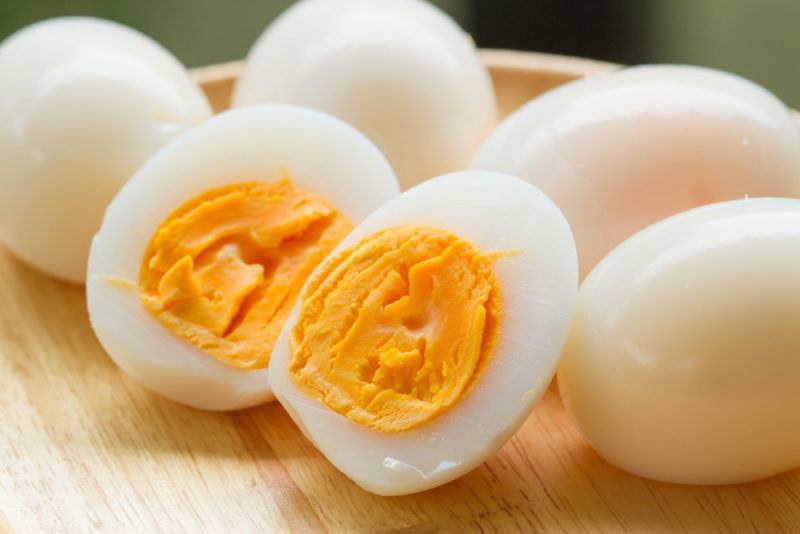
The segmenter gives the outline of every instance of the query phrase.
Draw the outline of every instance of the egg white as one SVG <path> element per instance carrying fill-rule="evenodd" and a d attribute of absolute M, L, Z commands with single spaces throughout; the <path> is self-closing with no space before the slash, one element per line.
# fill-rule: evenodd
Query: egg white
<path fill-rule="evenodd" d="M 87 296 L 90 318 L 98 338 L 113 360 L 127 373 L 145 386 L 173 400 L 200 408 L 215 410 L 236 409 L 272 400 L 266 369 L 245 371 L 228 366 L 173 334 L 145 309 L 140 300 L 138 285 L 139 272 L 145 248 L 163 220 L 183 203 L 212 188 L 231 183 L 254 181 L 276 181 L 287 171 L 298 188 L 320 195 L 332 202 L 355 225 L 375 208 L 400 192 L 392 170 L 380 152 L 367 138 L 343 122 L 317 111 L 283 105 L 265 105 L 223 113 L 181 136 L 153 157 L 120 191 L 106 211 L 102 226 L 93 241 L 89 259 Z"/>
<path fill-rule="evenodd" d="M 577 289 L 577 267 L 574 243 L 567 223 L 553 203 L 535 188 L 515 178 L 495 173 L 468 171 L 437 177 L 404 193 L 372 213 L 337 247 L 337 251 L 354 245 L 375 232 L 400 225 L 427 225 L 445 229 L 471 242 L 479 251 L 515 250 L 520 253 L 497 260 L 494 267 L 500 286 L 502 306 L 498 345 L 481 378 L 461 401 L 435 420 L 420 427 L 400 433 L 384 433 L 353 422 L 298 389 L 287 374 L 290 357 L 289 334 L 298 312 L 297 304 L 276 345 L 270 363 L 270 379 L 275 395 L 305 434 L 334 465 L 364 489 L 382 495 L 408 494 L 443 484 L 471 470 L 500 448 L 515 432 L 549 384 L 571 320 Z"/>
<path fill-rule="evenodd" d="M 406 188 L 439 174 L 463 169 L 480 143 L 496 123 L 496 106 L 493 88 L 486 69 L 479 59 L 474 43 L 453 20 L 437 8 L 421 0 L 305 0 L 296 3 L 267 28 L 250 51 L 233 96 L 233 106 L 238 107 L 263 102 L 283 102 L 316 108 L 340 117 L 367 135 L 380 147 L 395 169 L 402 187 Z"/>
<path fill-rule="evenodd" d="M 683 66 L 655 65 L 630 68 L 566 84 L 531 101 L 503 121 L 479 149 L 469 168 L 511 173 L 541 188 L 564 212 L 576 238 L 582 279 L 605 254 L 635 232 L 666 217 L 700 205 L 750 196 L 800 196 L 800 135 L 794 115 L 770 92 L 738 76 L 705 68 Z"/>
<path fill-rule="evenodd" d="M 684 484 L 736 484 L 766 477 L 800 466 L 800 247 L 800 199 L 763 198 L 726 202 L 684 212 L 641 231 L 616 248 L 594 269 L 581 286 L 575 320 L 558 372 L 559 389 L 565 404 L 594 448 L 611 463 L 640 476 Z"/>
<path fill-rule="evenodd" d="M 176 58 L 149 37 L 117 23 L 92 18 L 66 17 L 36 23 L 14 34 L 0 45 L 0 71 L 3 77 L 0 98 L 0 237 L 12 252 L 35 267 L 58 278 L 81 284 L 85 282 L 87 257 L 92 237 L 99 227 L 105 207 L 120 187 L 153 153 L 182 132 L 208 118 L 212 112 L 202 92 Z"/>

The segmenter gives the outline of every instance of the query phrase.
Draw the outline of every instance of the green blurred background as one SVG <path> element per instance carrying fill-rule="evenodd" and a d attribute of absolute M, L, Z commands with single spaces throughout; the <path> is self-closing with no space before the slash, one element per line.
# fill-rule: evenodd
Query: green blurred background
<path fill-rule="evenodd" d="M 449 13 L 474 36 L 479 46 L 536 50 L 578 55 L 626 63 L 663 62 L 700 64 L 725 69 L 745 76 L 767 87 L 795 108 L 800 107 L 800 78 L 795 71 L 796 58 L 800 55 L 800 0 L 434 0 L 436 4 Z M 161 1 L 85 0 L 0 0 L 0 39 L 35 21 L 59 15 L 92 15 L 118 21 L 141 30 L 162 43 L 190 67 L 242 58 L 255 39 L 268 23 L 290 4 L 293 0 L 165 0 Z"/>

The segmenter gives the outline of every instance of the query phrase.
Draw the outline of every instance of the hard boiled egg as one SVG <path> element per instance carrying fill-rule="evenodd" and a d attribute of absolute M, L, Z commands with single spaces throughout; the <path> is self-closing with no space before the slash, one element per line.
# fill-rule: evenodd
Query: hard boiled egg
<path fill-rule="evenodd" d="M 280 329 L 308 275 L 345 235 L 370 212 L 399 193 L 396 178 L 384 157 L 367 138 L 341 121 L 317 111 L 281 105 L 253 107 L 221 114 L 173 141 L 144 165 L 114 198 L 93 241 L 89 260 L 87 298 L 92 327 L 111 358 L 134 379 L 164 396 L 195 407 L 218 410 L 246 407 L 271 399 L 266 367 Z"/>
<path fill-rule="evenodd" d="M 178 134 L 208 118 L 211 112 L 205 97 L 184 68 L 168 51 L 146 36 L 120 24 L 91 18 L 60 18 L 37 23 L 14 34 L 0 45 L 0 70 L 3 74 L 0 98 L 0 238 L 12 252 L 35 267 L 54 276 L 79 284 L 85 281 L 87 257 L 92 236 L 99 227 L 103 211 L 118 189 L 152 154 Z"/>
<path fill-rule="evenodd" d="M 553 203 L 537 189 L 511 176 L 473 171 L 445 175 L 415 187 L 378 209 L 362 222 L 312 274 L 275 347 L 268 372 L 275 395 L 308 438 L 339 469 L 366 490 L 383 495 L 407 494 L 438 486 L 473 469 L 501 447 L 519 427 L 549 383 L 569 328 L 577 290 L 576 252 L 567 222 Z"/>
<path fill-rule="evenodd" d="M 607 252 L 638 230 L 671 215 L 704 204 L 750 196 L 800 196 L 800 134 L 795 117 L 770 92 L 738 76 L 704 68 L 662 65 L 637 67 L 570 83 L 535 99 L 507 118 L 489 137 L 476 154 L 470 168 L 508 172 L 541 188 L 563 211 L 569 221 L 577 243 L 582 279 Z"/>
<path fill-rule="evenodd" d="M 444 13 L 422 0 L 304 0 L 293 6 L 267 28 L 249 52 L 244 70 L 235 88 L 232 105 L 239 107 L 264 102 L 282 102 L 320 109 L 339 117 L 362 131 L 380 147 L 397 172 L 401 185 L 405 188 L 442 173 L 463 169 L 480 143 L 495 124 L 496 116 L 494 91 L 488 75 L 477 54 L 473 41 Z"/>
<path fill-rule="evenodd" d="M 640 232 L 611 252 L 582 283 L 576 315 L 558 374 L 562 398 L 590 443 L 608 462 L 641 476 L 672 482 L 695 484 L 722 484 L 752 481 L 800 466 L 800 250 L 800 200 L 768 198 L 735 201 L 699 208 L 673 217 Z"/>

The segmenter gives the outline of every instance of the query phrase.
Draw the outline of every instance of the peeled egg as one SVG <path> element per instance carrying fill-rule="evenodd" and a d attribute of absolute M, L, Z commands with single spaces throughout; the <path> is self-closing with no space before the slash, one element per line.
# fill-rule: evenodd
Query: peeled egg
<path fill-rule="evenodd" d="M 511 176 L 471 171 L 437 177 L 402 194 L 367 217 L 312 274 L 277 343 L 270 362 L 270 381 L 276 396 L 308 438 L 342 472 L 366 490 L 383 495 L 407 494 L 438 486 L 473 469 L 501 447 L 520 426 L 550 382 L 569 327 L 577 291 L 576 251 L 567 223 L 555 205 L 537 189 Z"/>
<path fill-rule="evenodd" d="M 57 18 L 32 25 L 7 38 L 0 47 L 0 70 L 3 74 L 0 95 L 0 236 L 9 249 L 26 262 L 51 275 L 79 284 L 85 281 L 87 257 L 92 237 L 99 227 L 105 207 L 120 187 L 149 157 L 176 135 L 208 118 L 211 112 L 205 97 L 184 68 L 168 51 L 146 36 L 122 25 L 95 18 Z"/>
<path fill-rule="evenodd" d="M 610 463 L 641 476 L 669 482 L 696 484 L 725 484 L 752 481 L 800 466 L 800 229 L 800 200 L 766 198 L 734 201 L 699 208 L 675 216 L 638 233 L 610 253 L 583 282 L 579 294 L 576 315 L 557 376 L 564 403 L 593 447 Z"/>
<path fill-rule="evenodd" d="M 267 28 L 250 51 L 242 74 L 235 88 L 232 105 L 238 107 L 265 102 L 281 102 L 311 107 L 333 114 L 356 127 L 380 147 L 395 169 L 402 187 L 406 188 L 439 174 L 463 169 L 480 143 L 496 123 L 496 106 L 492 84 L 470 37 L 440 10 L 421 0 L 303 0 L 294 5 Z"/>
<path fill-rule="evenodd" d="M 341 239 L 370 212 L 399 193 L 395 176 L 381 152 L 364 136 L 341 121 L 317 111 L 282 105 L 267 105 L 224 113 L 189 131 L 161 150 L 132 177 L 110 204 L 90 251 L 87 286 L 88 309 L 96 335 L 112 359 L 128 374 L 147 387 L 173 400 L 200 408 L 218 410 L 242 408 L 272 399 L 266 366 L 280 330 L 307 276 Z"/>
<path fill-rule="evenodd" d="M 567 84 L 538 97 L 508 117 L 488 138 L 474 158 L 470 168 L 506 172 L 538 186 L 562 209 L 572 228 L 577 245 L 582 279 L 607 252 L 633 233 L 668 216 L 701 205 L 748 196 L 800 196 L 800 135 L 794 115 L 768 91 L 738 76 L 704 68 L 665 65 L 635 67 Z"/>

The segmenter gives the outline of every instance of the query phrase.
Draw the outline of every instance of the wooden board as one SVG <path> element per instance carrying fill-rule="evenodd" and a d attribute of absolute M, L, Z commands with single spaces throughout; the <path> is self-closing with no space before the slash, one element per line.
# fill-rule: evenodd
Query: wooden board
<path fill-rule="evenodd" d="M 487 463 L 458 480 L 434 490 L 406 497 L 381 498 L 363 491 L 336 470 L 305 440 L 278 403 L 230 414 L 201 412 L 175 404 L 145 390 L 120 372 L 106 356 L 93 335 L 87 319 L 83 289 L 54 281 L 26 267 L 0 248 L 0 532 L 161 531 L 270 532 L 288 530 L 304 532 L 578 531 L 800 532 L 800 470 L 747 486 L 691 487 L 652 482 L 625 473 L 606 464 L 588 446 L 565 413 L 554 390 L 549 391 L 516 436 Z M 569 58 L 488 50 L 482 55 L 492 71 L 504 113 L 544 90 L 581 75 L 611 69 L 612 65 Z M 203 68 L 195 72 L 218 110 L 224 108 L 240 63 Z"/>

